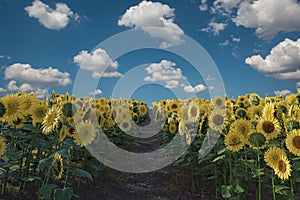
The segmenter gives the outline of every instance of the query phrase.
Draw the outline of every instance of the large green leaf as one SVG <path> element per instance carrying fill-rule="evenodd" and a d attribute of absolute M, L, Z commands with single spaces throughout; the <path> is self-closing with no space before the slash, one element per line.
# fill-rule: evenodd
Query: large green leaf
<path fill-rule="evenodd" d="M 41 186 L 38 191 L 40 194 L 41 192 L 41 197 L 42 197 L 41 199 L 47 200 L 51 200 L 53 199 L 52 196 L 54 189 L 59 187 L 58 185 L 54 184 L 50 184 L 42 186 Z"/>
<path fill-rule="evenodd" d="M 231 186 L 227 186 L 223 185 L 221 187 L 221 194 L 223 198 L 230 198 L 232 196 L 231 193 Z"/>
<path fill-rule="evenodd" d="M 72 168 L 74 169 L 71 169 L 71 171 L 74 175 L 78 177 L 87 178 L 91 180 L 93 180 L 93 179 L 92 175 L 88 172 L 84 170 L 76 168 Z"/>
<path fill-rule="evenodd" d="M 67 188 L 56 188 L 54 192 L 54 200 L 70 200 L 72 198 L 73 194 L 73 188 L 69 187 L 65 187 Z"/>

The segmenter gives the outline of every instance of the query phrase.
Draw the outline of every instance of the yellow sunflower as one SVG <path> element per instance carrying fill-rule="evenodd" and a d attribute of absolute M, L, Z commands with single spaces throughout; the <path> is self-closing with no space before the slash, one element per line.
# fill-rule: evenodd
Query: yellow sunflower
<path fill-rule="evenodd" d="M 53 175 L 56 180 L 57 180 L 61 179 L 64 171 L 63 166 L 63 161 L 61 156 L 59 152 L 58 154 L 57 151 L 54 156 L 52 165 L 51 170 Z"/>
<path fill-rule="evenodd" d="M 175 123 L 170 123 L 168 129 L 170 133 L 175 134 L 177 131 L 177 127 Z"/>
<path fill-rule="evenodd" d="M 34 107 L 34 105 L 37 100 L 34 95 L 34 93 L 30 93 L 30 94 L 23 93 L 21 96 L 22 100 L 23 98 L 24 108 L 24 114 L 23 114 L 24 116 L 28 115 L 30 110 L 33 105 Z"/>
<path fill-rule="evenodd" d="M 213 130 L 221 132 L 223 129 L 225 125 L 226 119 L 226 111 L 223 109 L 214 109 L 209 117 L 209 127 Z"/>
<path fill-rule="evenodd" d="M 275 165 L 274 168 L 275 173 L 280 179 L 284 180 L 288 180 L 291 175 L 291 166 L 287 157 L 285 156 L 281 156 L 281 157 L 277 163 L 276 167 Z"/>
<path fill-rule="evenodd" d="M 249 133 L 250 135 L 251 129 L 251 121 L 244 119 L 239 119 L 235 121 L 234 121 L 231 126 L 230 130 L 232 130 L 232 131 L 237 133 L 243 136 L 244 142 L 244 143 L 248 143 Z"/>
<path fill-rule="evenodd" d="M 98 133 L 98 131 L 95 125 L 90 121 L 86 120 L 87 121 L 82 121 L 77 124 L 76 123 L 75 139 L 75 143 L 80 146 L 86 146 L 92 143 L 97 135 Z"/>
<path fill-rule="evenodd" d="M 38 101 L 34 102 L 34 106 L 31 107 L 29 111 L 29 115 L 30 114 L 32 119 L 32 123 L 34 126 L 38 123 L 41 123 L 46 115 L 46 114 L 49 109 L 46 103 L 40 100 L 36 100 Z"/>
<path fill-rule="evenodd" d="M 52 108 L 48 110 L 44 119 L 42 122 L 42 130 L 43 134 L 48 135 L 54 131 L 58 126 L 61 116 L 61 111 L 60 107 L 56 106 L 52 106 Z"/>
<path fill-rule="evenodd" d="M 247 110 L 241 107 L 239 107 L 235 112 L 235 117 L 238 118 L 245 118 L 249 115 L 248 114 Z"/>
<path fill-rule="evenodd" d="M 212 100 L 212 104 L 214 108 L 223 108 L 225 105 L 225 99 L 221 96 L 215 96 Z"/>
<path fill-rule="evenodd" d="M 225 139 L 224 142 L 227 148 L 228 149 L 233 152 L 237 152 L 243 148 L 244 144 L 244 137 L 236 131 L 231 131 L 233 130 L 229 131 L 229 133 L 225 135 Z"/>
<path fill-rule="evenodd" d="M 274 116 L 275 108 L 274 104 L 272 103 L 268 103 L 266 104 L 265 104 L 262 111 L 262 115 L 263 117 L 267 117 L 270 118 Z"/>
<path fill-rule="evenodd" d="M 188 121 L 191 122 L 197 122 L 199 119 L 200 113 L 198 107 L 198 103 L 194 100 L 193 100 L 189 103 L 187 113 L 188 117 Z"/>
<path fill-rule="evenodd" d="M 0 138 L 0 156 L 3 156 L 5 153 L 6 149 L 6 145 L 5 141 L 1 136 Z"/>
<path fill-rule="evenodd" d="M 277 138 L 277 137 L 280 133 L 281 129 L 279 121 L 275 118 L 274 117 L 270 117 L 264 116 L 266 117 L 261 117 L 258 122 L 257 126 L 257 130 L 265 135 L 265 136 L 268 140 L 271 139 Z"/>
<path fill-rule="evenodd" d="M 279 161 L 282 157 L 283 156 L 287 157 L 286 156 L 286 154 L 284 150 L 280 148 L 276 147 L 272 147 L 270 148 L 265 152 L 264 159 L 267 165 L 273 168 L 277 166 Z"/>
<path fill-rule="evenodd" d="M 124 132 L 126 133 L 127 131 L 131 130 L 132 126 L 131 122 L 128 118 L 128 120 L 122 120 L 120 124 L 119 123 L 119 128 Z"/>
<path fill-rule="evenodd" d="M 6 111 L 3 117 L 5 121 L 11 124 L 19 118 L 22 118 L 24 113 L 24 102 L 22 98 L 17 94 L 9 94 L 2 98 L 2 101 L 5 106 L 6 110 Z"/>
<path fill-rule="evenodd" d="M 260 103 L 260 97 L 257 93 L 253 93 L 249 95 L 250 104 L 253 106 L 257 106 L 260 105 L 261 101 Z"/>
<path fill-rule="evenodd" d="M 299 129 L 295 129 L 293 130 L 287 135 L 286 140 L 286 145 L 289 151 L 295 155 L 298 156 L 300 156 L 300 131 Z"/>
<path fill-rule="evenodd" d="M 138 106 L 138 109 L 139 115 L 146 115 L 148 112 L 148 107 L 144 104 L 142 104 Z"/>
<path fill-rule="evenodd" d="M 248 110 L 248 114 L 249 118 L 253 120 L 257 120 L 262 116 L 262 112 L 263 108 L 262 104 L 260 104 L 256 106 L 251 106 L 246 110 Z"/>
<path fill-rule="evenodd" d="M 167 106 L 167 110 L 170 112 L 178 112 L 179 106 L 179 105 L 178 101 L 177 101 L 173 99 L 169 100 L 168 99 Z"/>

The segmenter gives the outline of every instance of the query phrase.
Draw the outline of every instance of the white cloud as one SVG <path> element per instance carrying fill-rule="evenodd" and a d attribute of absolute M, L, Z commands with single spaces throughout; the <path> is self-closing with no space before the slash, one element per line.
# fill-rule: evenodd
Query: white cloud
<path fill-rule="evenodd" d="M 102 94 L 102 91 L 99 89 L 97 89 L 89 93 L 91 95 L 97 95 Z"/>
<path fill-rule="evenodd" d="M 125 26 L 134 28 L 134 27 L 143 29 L 146 32 L 152 37 L 156 38 L 160 38 L 165 41 L 160 46 L 161 48 L 165 48 L 170 46 L 177 45 L 181 44 L 183 42 L 181 37 L 184 33 L 182 29 L 174 22 L 175 15 L 174 13 L 175 9 L 169 7 L 168 5 L 157 2 L 146 1 L 144 0 L 137 5 L 129 8 L 121 17 L 118 22 L 118 26 Z M 164 31 L 153 29 L 147 29 L 147 27 L 165 28 Z"/>
<path fill-rule="evenodd" d="M 199 84 L 194 87 L 190 85 L 186 86 L 184 86 L 184 88 L 185 92 L 190 93 L 200 93 L 205 91 L 206 89 L 207 91 L 207 87 L 206 86 L 202 84 Z"/>
<path fill-rule="evenodd" d="M 249 28 L 255 28 L 256 30 L 255 32 L 258 37 L 264 39 L 270 39 L 274 37 L 278 32 L 285 32 L 300 31 L 300 22 L 299 24 L 300 16 L 300 3 L 296 0 L 258 0 L 254 1 L 243 1 L 240 5 L 237 12 L 237 16 L 231 20 L 238 26 L 243 26 Z"/>
<path fill-rule="evenodd" d="M 10 56 L 2 55 L 0 53 L 0 59 L 11 59 L 11 57 Z"/>
<path fill-rule="evenodd" d="M 217 12 L 223 15 L 228 15 L 232 13 L 232 9 L 237 7 L 242 0 L 215 0 L 213 3 L 212 12 L 215 13 Z"/>
<path fill-rule="evenodd" d="M 287 96 L 291 94 L 292 92 L 289 90 L 285 89 L 283 90 L 278 90 L 274 91 L 274 94 L 277 96 Z"/>
<path fill-rule="evenodd" d="M 300 38 L 295 41 L 291 40 L 287 38 L 275 46 L 270 52 L 270 54 L 265 57 L 265 59 L 260 56 L 262 55 L 254 55 L 245 59 L 245 63 L 250 65 L 254 69 L 269 76 L 275 77 L 279 79 L 288 80 L 300 80 Z"/>
<path fill-rule="evenodd" d="M 36 97 L 39 98 L 44 98 L 48 96 L 49 96 L 48 90 L 43 88 L 39 88 L 38 86 L 33 86 L 27 83 L 24 83 L 19 86 L 17 86 L 17 81 L 13 80 L 12 80 L 8 83 L 7 88 L 7 90 L 12 91 L 20 91 L 28 93 L 29 92 L 34 92 Z"/>
<path fill-rule="evenodd" d="M 225 23 L 217 23 L 213 21 L 212 20 L 209 24 L 209 26 L 205 28 L 203 28 L 199 31 L 208 32 L 212 32 L 214 36 L 215 34 L 215 36 L 218 35 L 219 35 L 220 31 L 224 30 L 226 28 L 227 24 Z"/>
<path fill-rule="evenodd" d="M 181 80 L 185 80 L 187 78 L 185 77 L 184 77 L 180 68 L 175 68 L 176 64 L 176 63 L 167 60 L 163 60 L 159 63 L 153 63 L 148 66 L 148 67 L 144 69 L 147 71 L 149 75 L 144 78 L 145 81 L 155 82 L 156 81 L 162 81 L 165 83 L 165 87 L 168 88 L 174 88 L 178 87 Z"/>
<path fill-rule="evenodd" d="M 235 37 L 232 35 L 231 34 L 232 41 L 235 42 L 240 42 L 241 38 L 237 37 Z"/>
<path fill-rule="evenodd" d="M 71 84 L 72 82 L 70 78 L 70 74 L 66 72 L 61 72 L 57 69 L 51 67 L 47 68 L 42 68 L 36 69 L 32 68 L 30 64 L 26 64 L 16 63 L 10 66 L 8 66 L 5 70 L 5 79 L 12 79 L 22 83 L 27 83 L 31 85 L 46 85 L 65 86 Z"/>
<path fill-rule="evenodd" d="M 25 9 L 30 17 L 34 17 L 35 18 L 45 27 L 49 29 L 58 30 L 63 28 L 67 26 L 71 19 L 79 20 L 79 15 L 73 12 L 66 4 L 62 3 L 56 3 L 56 8 L 54 9 L 50 8 L 49 6 L 38 0 L 36 0 L 32 2 L 32 6 L 29 6 L 25 7 Z"/>
<path fill-rule="evenodd" d="M 201 0 L 201 5 L 200 3 L 199 9 L 200 11 L 204 11 L 208 10 L 208 6 L 206 2 L 208 1 L 206 0 Z"/>
<path fill-rule="evenodd" d="M 78 53 L 73 59 L 74 63 L 76 63 L 80 68 L 88 70 L 93 72 L 92 76 L 94 77 L 92 78 L 107 77 L 119 77 L 123 75 L 117 71 L 118 67 L 118 62 L 111 59 L 105 50 L 99 48 L 94 51 L 94 52 L 90 53 L 89 52 L 84 50 Z"/>
<path fill-rule="evenodd" d="M 297 88 L 300 88 L 300 82 L 297 82 L 296 85 Z"/>
<path fill-rule="evenodd" d="M 7 90 L 4 88 L 0 87 L 0 93 L 5 93 Z"/>
<path fill-rule="evenodd" d="M 229 40 L 225 40 L 225 41 L 218 44 L 222 47 L 229 45 Z"/>

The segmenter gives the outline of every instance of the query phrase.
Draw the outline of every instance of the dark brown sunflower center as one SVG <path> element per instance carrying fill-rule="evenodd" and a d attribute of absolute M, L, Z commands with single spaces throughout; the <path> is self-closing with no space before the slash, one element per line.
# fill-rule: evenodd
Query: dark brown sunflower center
<path fill-rule="evenodd" d="M 267 133 L 272 133 L 275 129 L 275 127 L 273 123 L 269 121 L 265 121 L 262 125 L 262 129 Z"/>
<path fill-rule="evenodd" d="M 224 120 L 223 116 L 219 115 L 215 115 L 213 119 L 214 124 L 218 125 L 222 125 L 224 121 Z"/>
<path fill-rule="evenodd" d="M 124 127 L 122 128 L 126 128 L 125 129 L 129 127 L 129 124 L 126 122 L 124 122 L 122 126 Z"/>
<path fill-rule="evenodd" d="M 278 167 L 281 172 L 286 172 L 286 165 L 284 161 L 280 160 L 278 164 Z"/>
<path fill-rule="evenodd" d="M 221 106 L 222 106 L 223 102 L 221 99 L 217 99 L 216 101 L 216 105 Z"/>
<path fill-rule="evenodd" d="M 300 136 L 297 136 L 293 138 L 292 143 L 295 148 L 300 149 Z"/>
<path fill-rule="evenodd" d="M 237 144 L 239 142 L 238 139 L 239 138 L 234 137 L 232 140 L 233 145 L 234 144 Z"/>
<path fill-rule="evenodd" d="M 244 126 L 242 126 L 239 128 L 240 132 L 245 133 L 246 129 Z"/>
<path fill-rule="evenodd" d="M 197 108 L 196 107 L 192 107 L 190 111 L 191 116 L 194 117 L 197 115 Z"/>
<path fill-rule="evenodd" d="M 272 159 L 275 161 L 277 161 L 279 159 L 278 155 L 273 155 Z"/>
<path fill-rule="evenodd" d="M 172 104 L 171 108 L 173 109 L 177 109 L 178 105 L 177 107 L 177 104 Z"/>

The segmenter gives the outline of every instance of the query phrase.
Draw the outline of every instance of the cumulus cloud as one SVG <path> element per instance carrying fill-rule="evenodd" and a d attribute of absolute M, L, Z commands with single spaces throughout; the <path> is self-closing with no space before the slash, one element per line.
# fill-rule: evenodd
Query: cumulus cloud
<path fill-rule="evenodd" d="M 207 91 L 207 87 L 206 86 L 202 84 L 199 84 L 194 87 L 190 85 L 186 86 L 184 86 L 184 88 L 185 92 L 190 93 L 200 93 L 205 91 L 206 89 Z"/>
<path fill-rule="evenodd" d="M 212 32 L 215 36 L 220 34 L 220 31 L 224 30 L 226 28 L 227 24 L 225 23 L 217 23 L 213 21 L 211 21 L 208 26 L 209 27 L 203 28 L 199 31 L 208 32 Z"/>
<path fill-rule="evenodd" d="M 285 96 L 283 97 L 290 95 L 292 92 L 289 90 L 287 89 L 283 89 L 285 90 L 278 90 L 274 91 L 274 94 L 277 96 Z"/>
<path fill-rule="evenodd" d="M 296 85 L 297 88 L 300 88 L 300 82 L 297 82 Z"/>
<path fill-rule="evenodd" d="M 91 95 L 97 95 L 102 94 L 102 91 L 99 89 L 97 89 L 89 93 Z"/>
<path fill-rule="evenodd" d="M 8 83 L 7 87 L 7 91 L 8 90 L 12 92 L 18 91 L 27 92 L 34 92 L 36 97 L 39 98 L 44 98 L 48 96 L 49 96 L 48 89 L 42 88 L 37 87 L 39 86 L 33 86 L 27 83 L 24 83 L 19 86 L 17 86 L 17 81 L 13 80 L 12 80 Z"/>
<path fill-rule="evenodd" d="M 54 9 L 50 8 L 49 5 L 45 4 L 39 0 L 34 0 L 36 1 L 33 1 L 31 6 L 24 7 L 30 17 L 34 17 L 35 18 L 45 27 L 49 29 L 58 30 L 59 30 L 65 27 L 69 24 L 71 18 L 72 19 L 79 20 L 79 15 L 73 12 L 66 4 L 62 3 L 56 3 L 56 8 Z"/>
<path fill-rule="evenodd" d="M 219 43 L 220 46 L 223 47 L 229 45 L 229 40 L 225 40 L 225 41 Z"/>
<path fill-rule="evenodd" d="M 238 26 L 243 26 L 247 28 L 256 28 L 255 32 L 258 37 L 264 39 L 270 39 L 274 37 L 278 32 L 285 32 L 300 31 L 300 22 L 299 24 L 300 16 L 300 2 L 296 0 L 280 0 L 282 1 L 274 0 L 257 0 L 255 1 L 244 1 L 240 4 L 235 18 L 232 19 L 234 23 Z"/>
<path fill-rule="evenodd" d="M 2 55 L 0 53 L 0 59 L 11 59 L 11 57 L 10 56 Z"/>
<path fill-rule="evenodd" d="M 200 3 L 199 9 L 200 11 L 204 11 L 208 10 L 208 7 L 207 0 L 201 0 L 201 5 Z"/>
<path fill-rule="evenodd" d="M 186 78 L 184 77 L 180 68 L 175 68 L 176 64 L 176 63 L 167 60 L 163 60 L 159 63 L 153 63 L 151 64 L 146 68 L 145 69 L 149 75 L 144 78 L 145 81 L 155 82 L 156 81 L 162 81 L 165 83 L 165 87 L 168 88 L 175 88 L 179 86 L 181 80 L 185 80 Z"/>
<path fill-rule="evenodd" d="M 235 42 L 240 42 L 241 38 L 240 40 L 240 37 L 235 37 L 232 35 L 231 34 L 232 41 Z"/>
<path fill-rule="evenodd" d="M 241 1 L 242 0 L 215 0 L 213 3 L 213 7 L 211 9 L 212 12 L 215 13 L 220 13 L 220 14 L 229 16 L 232 12 L 233 8 L 237 8 Z"/>
<path fill-rule="evenodd" d="M 269 76 L 275 77 L 279 79 L 288 80 L 300 80 L 300 38 L 295 41 L 291 40 L 287 38 L 271 49 L 269 56 L 268 54 L 264 59 L 261 55 L 254 55 L 250 57 L 246 58 L 245 63 L 250 65 L 254 69 Z"/>
<path fill-rule="evenodd" d="M 92 78 L 107 77 L 119 77 L 123 75 L 117 71 L 118 67 L 118 62 L 116 61 L 112 61 L 112 60 L 105 50 L 99 48 L 94 51 L 95 52 L 89 53 L 90 52 L 84 50 L 78 53 L 73 59 L 74 63 L 76 63 L 80 68 L 88 70 L 93 72 L 92 76 L 94 77 Z"/>
<path fill-rule="evenodd" d="M 70 78 L 70 74 L 66 72 L 61 72 L 57 69 L 51 67 L 47 68 L 42 68 L 36 69 L 32 68 L 30 64 L 26 64 L 16 63 L 7 67 L 5 70 L 5 79 L 12 79 L 22 83 L 27 83 L 31 85 L 48 85 L 61 86 L 65 86 L 71 84 L 72 82 Z"/>
<path fill-rule="evenodd" d="M 0 93 L 5 93 L 7 90 L 4 88 L 0 87 Z"/>
<path fill-rule="evenodd" d="M 182 29 L 174 22 L 175 15 L 174 13 L 175 9 L 169 7 L 168 5 L 157 2 L 146 1 L 144 0 L 137 5 L 129 8 L 121 17 L 118 22 L 118 26 L 125 26 L 135 28 L 140 28 L 147 32 L 151 37 L 164 39 L 164 41 L 160 46 L 161 48 L 165 48 L 170 46 L 177 45 L 181 44 L 183 42 L 181 37 L 184 33 Z M 164 31 L 152 29 L 147 29 L 147 27 L 165 28 Z"/>

